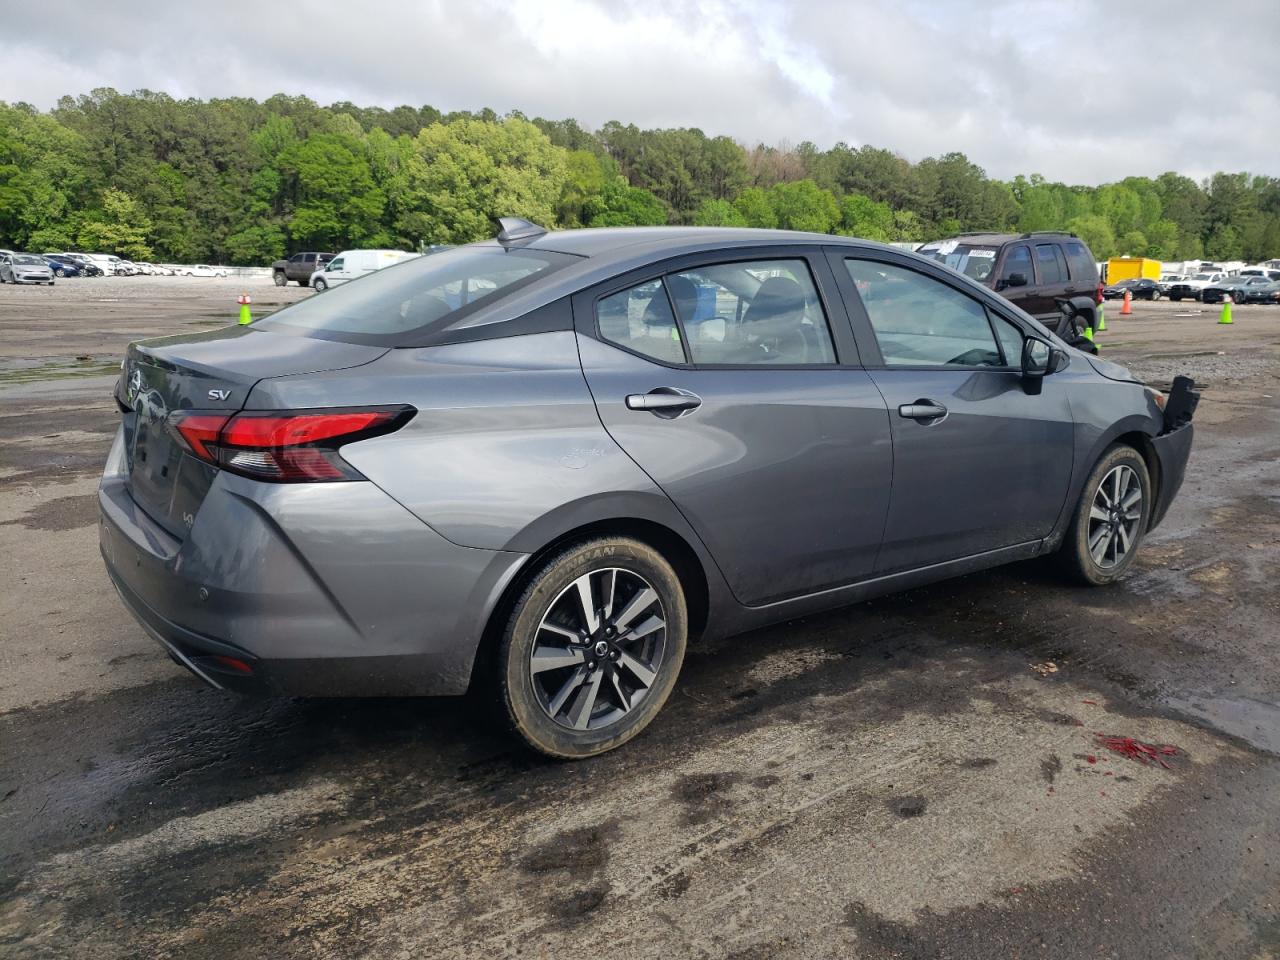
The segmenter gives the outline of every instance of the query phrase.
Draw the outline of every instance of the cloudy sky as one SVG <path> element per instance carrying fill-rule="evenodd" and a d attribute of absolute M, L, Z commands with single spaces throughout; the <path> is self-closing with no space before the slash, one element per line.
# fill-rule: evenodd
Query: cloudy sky
<path fill-rule="evenodd" d="M 0 36 L 0 99 L 48 108 L 61 96 L 108 85 L 124 92 L 145 87 L 179 97 L 268 96 L 276 91 L 388 107 L 404 103 L 450 109 L 518 109 L 530 116 L 572 117 L 593 128 L 612 118 L 645 126 L 691 126 L 751 143 L 811 140 L 824 147 L 840 141 L 889 147 L 913 160 L 958 149 L 998 177 L 1037 172 L 1051 178 L 1087 184 L 1172 169 L 1197 177 L 1221 169 L 1280 175 L 1280 16 L 1267 0 L 1144 4 L 1086 0 L 793 0 L 483 0 L 264 4 L 232 0 L 187 6 L 138 0 L 117 4 L 72 0 L 9 24 Z"/>

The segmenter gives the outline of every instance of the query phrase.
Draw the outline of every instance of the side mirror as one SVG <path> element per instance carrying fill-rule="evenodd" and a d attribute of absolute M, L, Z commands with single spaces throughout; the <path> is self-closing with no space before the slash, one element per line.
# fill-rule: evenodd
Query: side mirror
<path fill-rule="evenodd" d="M 1023 377 L 1031 379 L 1041 379 L 1049 373 L 1053 360 L 1053 350 L 1049 343 L 1035 336 L 1029 336 L 1024 339 L 1021 361 L 1021 369 Z"/>
<path fill-rule="evenodd" d="M 1022 287 L 1028 285 L 1028 279 L 1024 273 L 1016 272 L 1009 275 L 1007 279 L 1008 286 L 1013 287 Z"/>

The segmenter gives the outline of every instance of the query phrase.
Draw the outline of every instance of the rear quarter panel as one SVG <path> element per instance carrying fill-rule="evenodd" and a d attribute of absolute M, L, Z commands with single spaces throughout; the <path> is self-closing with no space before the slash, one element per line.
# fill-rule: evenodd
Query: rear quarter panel
<path fill-rule="evenodd" d="M 567 530 L 600 520 L 635 517 L 663 523 L 690 540 L 692 533 L 667 497 L 604 431 L 581 369 L 574 332 L 561 331 L 441 346 L 395 350 L 359 370 L 260 381 L 249 398 L 248 408 L 280 408 L 392 403 L 411 403 L 419 413 L 397 433 L 348 445 L 341 450 L 344 458 L 438 533 L 461 546 L 532 553 Z"/>

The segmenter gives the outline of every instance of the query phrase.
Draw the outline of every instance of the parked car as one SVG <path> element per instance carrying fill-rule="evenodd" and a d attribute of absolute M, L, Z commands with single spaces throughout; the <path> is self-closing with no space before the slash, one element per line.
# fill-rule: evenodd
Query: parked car
<path fill-rule="evenodd" d="M 343 251 L 330 260 L 321 264 L 311 276 L 310 285 L 318 292 L 323 292 L 332 286 L 336 286 L 419 255 L 401 250 L 379 249 Z"/>
<path fill-rule="evenodd" d="M 273 281 L 278 286 L 284 286 L 291 280 L 302 286 L 308 286 L 312 275 L 317 269 L 333 259 L 336 254 L 317 252 L 304 252 L 295 254 L 286 260 L 275 261 L 272 265 Z"/>
<path fill-rule="evenodd" d="M 782 231 L 651 227 L 548 232 L 525 221 L 505 220 L 499 238 L 416 259 L 297 303 L 250 325 L 131 344 L 116 390 L 123 417 L 99 487 L 101 553 L 126 605 L 179 663 L 215 687 L 276 694 L 454 694 L 491 684 L 510 723 L 533 748 L 557 757 L 587 757 L 619 746 L 647 726 L 672 692 L 690 636 L 719 637 L 973 570 L 1052 553 L 1080 581 L 1101 586 L 1122 576 L 1178 491 L 1191 447 L 1194 397 L 1184 377 L 1167 398 L 1117 365 L 1075 350 L 992 290 L 932 260 L 868 241 Z"/>
<path fill-rule="evenodd" d="M 53 272 L 47 262 L 39 255 L 20 253 L 12 253 L 0 258 L 0 283 L 13 283 L 17 284 L 32 283 L 54 285 L 55 281 Z"/>
<path fill-rule="evenodd" d="M 87 266 L 59 255 L 51 255 L 45 254 L 42 258 L 57 278 L 70 277 L 79 277 L 85 275 Z"/>
<path fill-rule="evenodd" d="M 1104 287 L 1103 294 L 1104 299 L 1122 299 L 1126 291 L 1132 299 L 1159 300 L 1163 294 L 1158 282 L 1147 278 L 1130 278 Z"/>
<path fill-rule="evenodd" d="M 1277 283 L 1264 276 L 1247 276 L 1240 275 L 1226 278 L 1204 287 L 1201 293 L 1201 301 L 1205 303 L 1222 303 L 1226 294 L 1230 294 L 1233 303 L 1270 302 L 1274 299 L 1272 295 Z"/>
<path fill-rule="evenodd" d="M 1240 270 L 1237 275 L 1243 277 L 1261 277 L 1273 281 L 1280 281 L 1280 269 L 1276 269 L 1265 267 L 1251 267 Z"/>
<path fill-rule="evenodd" d="M 73 262 L 79 266 L 84 276 L 95 277 L 103 275 L 102 268 L 87 255 L 74 252 L 64 252 L 60 253 L 52 253 L 47 255 L 63 260 Z"/>
<path fill-rule="evenodd" d="M 1201 300 L 1201 294 L 1204 288 L 1225 279 L 1227 275 L 1221 272 L 1202 272 L 1180 282 L 1170 284 L 1167 293 L 1168 298 L 1172 301 L 1177 302 L 1183 299 Z"/>
<path fill-rule="evenodd" d="M 1163 275 L 1158 282 L 1162 295 L 1168 296 L 1169 288 L 1174 284 L 1187 279 L 1187 275 L 1175 274 Z"/>
<path fill-rule="evenodd" d="M 947 265 L 993 290 L 1030 314 L 1055 333 L 1062 333 L 1062 315 L 1056 303 L 1058 298 L 1091 297 L 1095 303 L 1100 302 L 1102 291 L 1096 260 L 1084 241 L 1072 234 L 1046 232 L 1021 234 L 971 233 L 924 244 L 917 253 Z"/>
<path fill-rule="evenodd" d="M 228 276 L 227 270 L 222 267 L 216 267 L 208 265 L 195 265 L 185 267 L 182 271 L 183 275 L 191 277 L 224 277 Z"/>

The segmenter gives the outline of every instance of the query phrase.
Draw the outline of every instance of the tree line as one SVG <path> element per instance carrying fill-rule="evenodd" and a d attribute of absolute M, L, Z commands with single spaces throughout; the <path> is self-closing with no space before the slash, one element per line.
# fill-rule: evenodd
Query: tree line
<path fill-rule="evenodd" d="M 41 251 L 76 249 L 109 252 L 144 261 L 261 264 L 295 251 L 467 242 L 493 235 L 495 217 L 512 215 L 559 227 L 676 224 L 778 227 L 893 241 L 922 241 L 973 230 L 1070 230 L 1085 239 L 1098 258 L 1124 254 L 1162 259 L 1259 260 L 1280 255 L 1280 178 L 1221 172 L 1199 183 L 1175 172 L 1094 186 L 1049 182 L 1037 174 L 994 180 L 960 152 L 911 162 L 886 148 L 840 144 L 824 151 L 811 143 L 751 147 L 695 129 L 641 129 L 612 120 L 593 132 L 575 122 L 482 111 L 444 113 L 429 106 L 386 109 L 343 102 L 322 106 L 304 97 L 178 100 L 160 92 L 100 90 L 62 99 L 47 113 L 24 103 L 0 105 L 0 247 Z"/>

